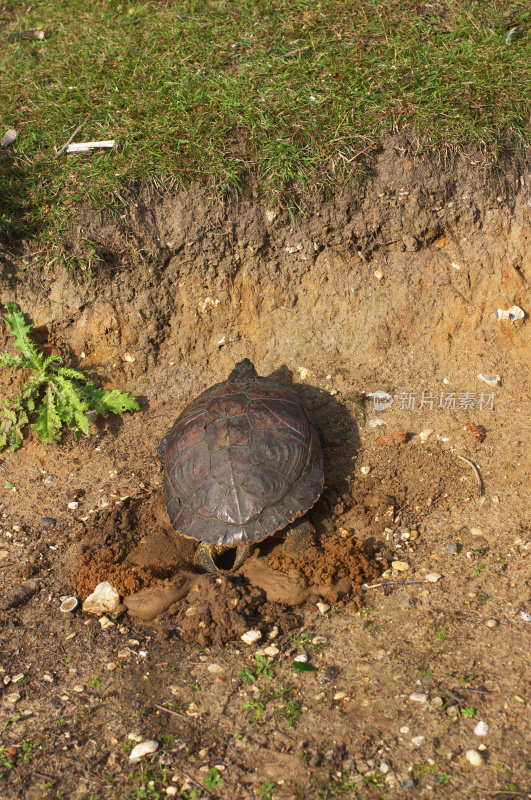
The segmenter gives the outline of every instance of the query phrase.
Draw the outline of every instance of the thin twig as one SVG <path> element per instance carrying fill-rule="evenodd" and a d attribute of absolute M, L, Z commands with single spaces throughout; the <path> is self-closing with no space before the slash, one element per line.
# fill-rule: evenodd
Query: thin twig
<path fill-rule="evenodd" d="M 455 689 L 456 691 L 469 692 L 485 695 L 490 695 L 490 693 L 487 689 L 483 688 L 484 689 L 478 688 L 470 688 L 456 687 Z"/>
<path fill-rule="evenodd" d="M 190 781 L 200 788 L 202 792 L 211 793 L 206 787 L 205 785 L 200 783 L 194 778 L 177 765 L 172 765 L 172 769 L 176 769 L 178 771 L 183 775 Z"/>
<path fill-rule="evenodd" d="M 57 158 L 65 151 L 69 144 L 71 144 L 73 140 L 83 127 L 86 122 L 86 119 L 76 128 L 74 132 L 69 139 L 63 146 L 55 155 L 54 158 Z"/>
<path fill-rule="evenodd" d="M 393 585 L 406 585 L 419 584 L 430 583 L 424 579 L 410 579 L 412 580 L 388 581 L 383 581 L 379 583 L 372 585 L 366 586 L 365 589 L 371 589 Z"/>
<path fill-rule="evenodd" d="M 278 55 L 274 57 L 276 60 L 284 58 L 288 58 L 293 57 L 297 55 L 306 50 L 311 48 L 311 44 L 303 47 Z"/>
<path fill-rule="evenodd" d="M 458 454 L 456 454 L 458 458 L 462 460 L 471 466 L 473 470 L 476 477 L 478 488 L 478 492 L 480 497 L 484 496 L 484 487 L 481 475 L 479 470 L 477 466 L 468 458 Z"/>
<path fill-rule="evenodd" d="M 155 707 L 169 714 L 174 715 L 178 717 L 186 720 L 185 716 L 173 710 L 167 708 L 163 706 L 156 703 L 154 703 Z"/>

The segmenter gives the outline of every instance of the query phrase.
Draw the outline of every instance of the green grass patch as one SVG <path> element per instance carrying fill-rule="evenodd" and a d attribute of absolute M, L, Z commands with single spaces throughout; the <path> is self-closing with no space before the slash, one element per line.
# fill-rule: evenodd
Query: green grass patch
<path fill-rule="evenodd" d="M 27 6 L 0 0 L 0 19 L 2 26 L 0 125 L 18 130 L 16 143 L 0 150 L 0 226 L 13 235 L 65 230 L 77 203 L 88 200 L 95 210 L 121 205 L 120 187 L 143 180 L 164 188 L 201 180 L 221 190 L 241 190 L 246 176 L 252 173 L 263 193 L 295 198 L 308 190 L 332 188 L 356 175 L 357 156 L 376 147 L 383 134 L 404 129 L 418 136 L 419 144 L 445 150 L 471 145 L 497 150 L 524 142 L 529 114 L 529 4 L 491 0 L 421 4 L 414 0 L 330 0 L 257 0 L 154 2 L 110 2 L 106 0 L 39 0 Z M 85 123 L 76 141 L 117 139 L 115 151 L 95 151 L 90 155 L 53 156 L 80 123 Z M 5 41 L 9 35 L 31 29 L 44 29 L 45 40 Z M 505 41 L 510 26 L 522 25 L 522 34 Z"/>

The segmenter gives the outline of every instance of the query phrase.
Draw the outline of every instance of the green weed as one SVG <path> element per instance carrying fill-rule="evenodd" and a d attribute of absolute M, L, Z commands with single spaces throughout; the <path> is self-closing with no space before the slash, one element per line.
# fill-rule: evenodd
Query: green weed
<path fill-rule="evenodd" d="M 29 337 L 32 325 L 26 325 L 22 314 L 15 303 L 6 303 L 8 314 L 3 318 L 10 328 L 14 346 L 21 354 L 13 356 L 3 352 L 0 357 L 0 366 L 14 367 L 18 370 L 30 370 L 30 375 L 17 394 L 10 400 L 1 400 L 0 405 L 0 449 L 8 445 L 15 451 L 22 443 L 24 427 L 33 413 L 37 414 L 37 422 L 32 425 L 40 439 L 45 442 L 57 442 L 61 439 L 63 424 L 71 429 L 75 435 L 88 434 L 89 422 L 86 412 L 91 409 L 103 414 L 110 412 L 120 414 L 140 408 L 136 399 L 127 393 L 122 393 L 117 390 L 104 390 L 89 380 L 79 371 L 61 366 L 63 360 L 57 355 L 45 356 L 38 350 Z"/>

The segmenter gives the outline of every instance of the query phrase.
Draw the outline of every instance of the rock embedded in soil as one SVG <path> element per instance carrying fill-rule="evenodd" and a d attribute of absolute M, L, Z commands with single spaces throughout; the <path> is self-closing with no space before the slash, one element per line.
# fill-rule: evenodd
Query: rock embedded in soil
<path fill-rule="evenodd" d="M 465 755 L 466 759 L 471 765 L 476 766 L 481 766 L 483 763 L 483 759 L 481 755 L 477 750 L 473 749 L 467 750 Z"/>
<path fill-rule="evenodd" d="M 146 740 L 135 746 L 131 752 L 129 756 L 129 761 L 132 763 L 136 763 L 140 761 L 143 757 L 147 755 L 155 752 L 158 748 L 158 742 L 154 740 Z"/>
<path fill-rule="evenodd" d="M 115 587 L 108 581 L 103 581 L 97 585 L 94 591 L 85 600 L 83 604 L 83 611 L 94 614 L 99 616 L 108 613 L 114 612 L 120 604 L 120 597 Z"/>
<path fill-rule="evenodd" d="M 489 725 L 483 721 L 479 721 L 474 729 L 474 735 L 483 737 L 487 735 L 489 731 Z"/>

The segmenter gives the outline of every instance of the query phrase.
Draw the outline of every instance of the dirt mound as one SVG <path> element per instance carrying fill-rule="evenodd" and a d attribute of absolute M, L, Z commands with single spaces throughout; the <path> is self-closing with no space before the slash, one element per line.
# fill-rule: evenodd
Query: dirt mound
<path fill-rule="evenodd" d="M 285 630 L 291 629 L 296 619 L 289 609 L 322 598 L 335 603 L 348 596 L 357 608 L 361 603 L 361 585 L 378 577 L 385 564 L 376 562 L 374 548 L 350 537 L 328 535 L 302 555 L 285 554 L 282 535 L 265 543 L 263 548 L 269 551 L 265 558 L 260 555 L 260 547 L 238 572 L 215 575 L 198 574 L 194 561 L 195 543 L 174 533 L 163 516 L 158 521 L 155 509 L 161 505 L 158 495 L 133 500 L 96 518 L 84 544 L 85 549 L 74 569 L 73 584 L 76 593 L 85 598 L 101 581 L 110 580 L 122 596 L 129 615 L 147 622 L 161 616 L 171 620 L 182 640 L 204 646 L 214 643 L 222 644 L 252 628 L 275 624 Z"/>

